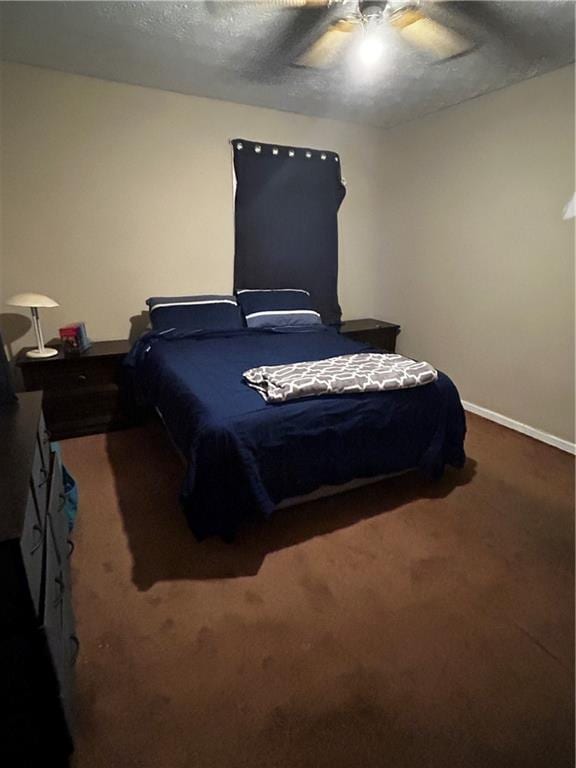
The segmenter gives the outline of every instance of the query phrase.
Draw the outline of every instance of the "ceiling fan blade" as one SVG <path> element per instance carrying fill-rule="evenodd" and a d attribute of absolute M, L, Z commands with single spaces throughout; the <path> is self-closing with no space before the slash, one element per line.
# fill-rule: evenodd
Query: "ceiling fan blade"
<path fill-rule="evenodd" d="M 407 9 L 394 14 L 389 21 L 400 33 L 404 39 L 412 45 L 430 52 L 438 60 L 443 60 L 459 56 L 474 49 L 476 44 L 455 30 L 440 23 L 426 16 L 417 9 Z"/>
<path fill-rule="evenodd" d="M 330 24 L 328 28 L 296 59 L 295 64 L 302 67 L 318 69 L 326 69 L 332 67 L 350 40 L 350 34 L 358 27 L 358 22 L 351 19 L 338 19 Z"/>

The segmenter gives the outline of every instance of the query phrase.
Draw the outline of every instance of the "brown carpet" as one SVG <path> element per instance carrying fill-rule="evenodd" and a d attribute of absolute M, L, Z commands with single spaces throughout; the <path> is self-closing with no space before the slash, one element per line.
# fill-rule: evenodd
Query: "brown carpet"
<path fill-rule="evenodd" d="M 466 470 L 450 473 L 437 485 L 407 475 L 341 496 L 281 512 L 269 523 L 250 528 L 231 546 L 215 540 L 196 544 L 176 503 L 182 468 L 159 425 L 63 442 L 65 462 L 79 481 L 81 503 L 74 558 L 75 601 L 81 649 L 77 670 L 77 750 L 74 768 L 452 768 L 573 767 L 573 553 L 574 464 L 570 455 L 470 415 Z"/>

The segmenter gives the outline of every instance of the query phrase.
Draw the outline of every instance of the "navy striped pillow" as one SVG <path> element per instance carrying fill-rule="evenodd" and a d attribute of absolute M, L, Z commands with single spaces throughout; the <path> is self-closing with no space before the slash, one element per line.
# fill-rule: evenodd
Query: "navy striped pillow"
<path fill-rule="evenodd" d="M 155 297 L 147 299 L 151 323 L 154 330 L 165 330 L 173 328 L 184 331 L 199 330 L 230 330 L 244 328 L 239 306 L 234 296 L 206 295 L 203 296 Z"/>
<path fill-rule="evenodd" d="M 302 289 L 277 289 L 265 290 L 245 289 L 236 291 L 238 300 L 243 312 L 248 327 L 256 328 L 261 327 L 295 326 L 321 324 L 321 318 L 318 312 L 313 311 L 309 292 Z"/>

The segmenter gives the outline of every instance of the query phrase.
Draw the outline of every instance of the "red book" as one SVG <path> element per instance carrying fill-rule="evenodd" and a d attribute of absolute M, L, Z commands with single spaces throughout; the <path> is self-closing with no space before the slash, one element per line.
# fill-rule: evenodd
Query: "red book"
<path fill-rule="evenodd" d="M 59 333 L 63 348 L 65 353 L 80 353 L 85 351 L 90 345 L 83 323 L 73 323 L 59 329 Z"/>

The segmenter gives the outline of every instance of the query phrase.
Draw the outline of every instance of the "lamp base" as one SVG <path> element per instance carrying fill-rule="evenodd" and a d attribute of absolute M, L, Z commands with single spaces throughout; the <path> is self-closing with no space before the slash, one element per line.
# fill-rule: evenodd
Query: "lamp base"
<path fill-rule="evenodd" d="M 58 350 L 46 347 L 42 350 L 38 349 L 34 349 L 30 350 L 26 353 L 27 357 L 36 358 L 49 358 L 58 355 Z"/>

